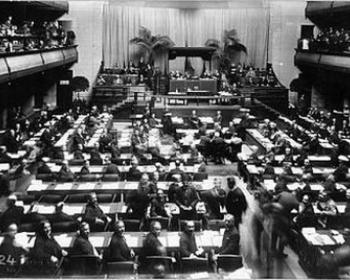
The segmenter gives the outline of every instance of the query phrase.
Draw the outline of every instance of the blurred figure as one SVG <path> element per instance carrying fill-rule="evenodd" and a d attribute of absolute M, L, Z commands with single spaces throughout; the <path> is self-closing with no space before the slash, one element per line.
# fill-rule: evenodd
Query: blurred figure
<path fill-rule="evenodd" d="M 5 262 L 0 267 L 0 276 L 5 277 L 14 277 L 25 260 L 25 256 L 29 251 L 16 241 L 16 236 L 18 229 L 17 224 L 11 223 L 7 228 L 5 232 L 4 238 L 0 246 L 0 256 L 4 256 L 4 260 L 9 260 Z"/>

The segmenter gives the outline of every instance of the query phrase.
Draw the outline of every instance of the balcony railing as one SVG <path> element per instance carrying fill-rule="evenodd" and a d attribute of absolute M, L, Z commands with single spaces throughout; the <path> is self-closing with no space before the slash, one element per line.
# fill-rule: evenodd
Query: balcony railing
<path fill-rule="evenodd" d="M 294 59 L 295 65 L 300 68 L 307 67 L 311 67 L 321 69 L 341 72 L 350 73 L 350 54 L 343 52 L 336 53 L 322 52 L 318 52 L 302 50 L 297 50 Z"/>
<path fill-rule="evenodd" d="M 55 48 L 26 51 L 11 53 L 6 53 L 0 54 L 0 83 L 7 82 L 18 78 L 37 73 L 45 71 L 58 67 L 69 66 L 74 63 L 78 61 L 78 56 L 77 47 L 75 44 L 74 46 L 60 47 Z"/>

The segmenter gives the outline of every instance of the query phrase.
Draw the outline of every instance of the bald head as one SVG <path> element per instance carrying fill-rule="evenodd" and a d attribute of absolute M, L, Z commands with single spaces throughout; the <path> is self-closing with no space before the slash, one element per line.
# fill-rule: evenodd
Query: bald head
<path fill-rule="evenodd" d="M 226 227 L 229 229 L 233 228 L 235 225 L 235 219 L 233 215 L 232 214 L 228 214 L 224 217 L 226 218 L 224 219 Z"/>
<path fill-rule="evenodd" d="M 186 221 L 185 227 L 185 231 L 188 233 L 193 233 L 195 229 L 195 225 L 194 221 Z"/>
<path fill-rule="evenodd" d="M 150 226 L 151 230 L 151 231 L 155 236 L 159 236 L 162 228 L 161 229 L 161 225 L 159 221 L 153 221 Z"/>
<path fill-rule="evenodd" d="M 18 226 L 14 223 L 11 224 L 7 227 L 6 234 L 11 237 L 14 238 L 17 233 L 18 229 Z"/>

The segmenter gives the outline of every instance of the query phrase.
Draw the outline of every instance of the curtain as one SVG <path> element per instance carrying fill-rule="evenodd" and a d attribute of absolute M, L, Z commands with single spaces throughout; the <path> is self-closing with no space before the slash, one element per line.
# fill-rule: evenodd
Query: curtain
<path fill-rule="evenodd" d="M 139 27 L 143 26 L 151 30 L 152 34 L 168 35 L 174 41 L 176 46 L 186 46 L 193 47 L 204 46 L 207 39 L 219 39 L 221 42 L 224 30 L 236 29 L 242 44 L 246 46 L 248 50 L 248 55 L 246 59 L 246 63 L 250 63 L 257 67 L 264 67 L 266 63 L 267 45 L 267 36 L 268 10 L 264 8 L 257 8 L 251 7 L 247 8 L 209 9 L 188 9 L 145 7 L 123 5 L 116 3 L 109 2 L 104 4 L 103 15 L 103 59 L 106 67 L 121 66 L 131 60 L 137 48 L 129 44 L 130 39 L 138 36 Z M 185 58 L 177 58 L 169 63 L 169 71 L 176 70 L 183 71 L 185 64 Z M 203 62 L 201 58 L 191 58 L 191 64 L 195 69 L 197 74 L 202 72 Z"/>
<path fill-rule="evenodd" d="M 310 24 L 311 22 L 305 18 L 305 12 L 306 2 L 302 1 L 276 0 L 270 2 L 270 25 L 269 48 L 269 60 L 272 64 L 277 77 L 282 84 L 289 89 L 290 83 L 293 79 L 298 77 L 299 70 L 294 65 L 295 48 L 297 47 L 297 41 L 300 37 L 301 24 Z"/>

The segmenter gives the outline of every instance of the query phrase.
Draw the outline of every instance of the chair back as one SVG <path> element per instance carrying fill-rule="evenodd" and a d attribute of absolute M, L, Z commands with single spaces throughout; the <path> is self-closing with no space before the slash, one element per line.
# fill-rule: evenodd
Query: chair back
<path fill-rule="evenodd" d="M 97 174 L 84 174 L 79 176 L 79 181 L 86 182 L 95 182 L 99 180 L 102 177 Z"/>
<path fill-rule="evenodd" d="M 104 174 L 102 178 L 102 182 L 103 181 L 109 182 L 120 181 L 120 177 L 119 174 Z"/>
<path fill-rule="evenodd" d="M 148 270 L 147 272 L 152 274 L 156 276 L 158 276 L 165 273 L 166 274 L 173 273 L 174 271 L 173 262 L 173 258 L 166 256 L 149 256 L 144 259 L 145 264 L 145 268 L 146 266 Z"/>
<path fill-rule="evenodd" d="M 68 195 L 66 199 L 66 203 L 86 203 L 87 201 L 87 194 L 81 193 L 77 193 L 79 194 L 72 194 Z"/>
<path fill-rule="evenodd" d="M 208 178 L 208 174 L 206 173 L 200 172 L 198 173 L 194 173 L 193 177 L 193 181 L 202 181 L 207 179 Z"/>
<path fill-rule="evenodd" d="M 225 224 L 224 220 L 220 219 L 212 219 L 208 221 L 208 229 L 210 230 L 219 231 L 221 228 L 225 228 Z"/>
<path fill-rule="evenodd" d="M 74 166 L 81 166 L 85 163 L 85 159 L 71 159 L 73 160 L 69 160 L 69 165 Z"/>
<path fill-rule="evenodd" d="M 185 273 L 207 272 L 210 271 L 210 267 L 207 258 L 193 258 L 183 257 L 182 259 L 181 257 L 181 262 L 182 272 Z"/>
<path fill-rule="evenodd" d="M 39 202 L 44 203 L 55 204 L 59 202 L 64 201 L 66 196 L 65 195 L 51 194 L 45 194 L 40 197 Z"/>
<path fill-rule="evenodd" d="M 130 261 L 123 261 L 121 262 L 107 262 L 106 264 L 108 276 L 110 276 L 122 274 L 134 274 L 136 271 L 136 265 L 134 262 Z"/>
<path fill-rule="evenodd" d="M 217 262 L 217 269 L 222 269 L 225 271 L 234 271 L 242 267 L 243 267 L 243 259 L 241 255 L 218 255 Z"/>
<path fill-rule="evenodd" d="M 37 180 L 48 181 L 52 181 L 54 179 L 54 175 L 53 174 L 49 174 L 50 173 L 46 174 L 37 174 L 36 177 Z"/>
<path fill-rule="evenodd" d="M 65 270 L 68 275 L 99 275 L 101 271 L 101 263 L 99 257 L 91 255 L 71 255 L 73 256 L 69 256 L 69 260 L 65 263 L 66 265 Z"/>
<path fill-rule="evenodd" d="M 52 223 L 52 231 L 56 233 L 61 233 L 74 232 L 78 229 L 77 222 L 75 221 L 60 221 Z"/>
<path fill-rule="evenodd" d="M 131 231 L 139 231 L 140 229 L 140 220 L 138 219 L 123 219 L 124 225 L 125 223 L 125 228 L 126 232 Z"/>

